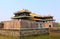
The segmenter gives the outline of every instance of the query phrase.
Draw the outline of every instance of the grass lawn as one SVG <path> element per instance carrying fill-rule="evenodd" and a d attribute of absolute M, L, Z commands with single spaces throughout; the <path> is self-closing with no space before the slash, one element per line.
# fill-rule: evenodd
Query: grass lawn
<path fill-rule="evenodd" d="M 41 36 L 36 36 L 26 37 L 20 38 L 23 39 L 49 39 L 49 35 L 43 35 Z"/>
<path fill-rule="evenodd" d="M 27 37 L 20 38 L 23 39 L 60 39 L 60 33 L 51 33 L 48 35 L 37 36 Z"/>
<path fill-rule="evenodd" d="M 0 36 L 0 39 L 20 39 L 16 37 L 11 37 L 5 36 Z"/>
<path fill-rule="evenodd" d="M 52 34 L 46 35 L 37 36 L 25 37 L 20 38 L 18 37 L 12 37 L 4 36 L 0 36 L 0 39 L 60 39 L 60 33 L 50 33 Z"/>
<path fill-rule="evenodd" d="M 60 39 L 60 33 L 51 33 L 50 35 L 50 39 Z"/>

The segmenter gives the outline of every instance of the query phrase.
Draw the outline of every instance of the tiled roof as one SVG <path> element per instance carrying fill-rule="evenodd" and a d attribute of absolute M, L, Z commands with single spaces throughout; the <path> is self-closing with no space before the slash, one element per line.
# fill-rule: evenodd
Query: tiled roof
<path fill-rule="evenodd" d="M 26 12 L 30 12 L 30 11 L 26 9 L 23 9 L 14 13 Z"/>

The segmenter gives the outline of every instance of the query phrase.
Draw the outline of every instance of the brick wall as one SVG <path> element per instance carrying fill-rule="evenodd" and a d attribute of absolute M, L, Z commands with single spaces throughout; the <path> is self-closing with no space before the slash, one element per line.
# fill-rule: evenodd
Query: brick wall
<path fill-rule="evenodd" d="M 53 27 L 53 22 L 46 22 L 44 23 L 45 27 L 45 28 L 49 28 L 49 26 L 50 24 L 52 29 Z"/>
<path fill-rule="evenodd" d="M 53 26 L 53 22 L 38 22 L 30 20 L 25 20 L 19 19 L 21 20 L 13 20 L 7 21 L 3 21 L 4 27 L 6 29 L 11 29 L 16 28 L 14 29 L 20 28 L 18 29 L 23 28 L 39 28 L 39 24 L 43 24 L 43 28 L 49 28 L 49 26 L 50 24 L 52 28 Z"/>
<path fill-rule="evenodd" d="M 29 36 L 40 35 L 49 34 L 49 29 L 45 28 L 44 29 L 40 29 L 36 28 L 37 29 L 33 28 L 35 29 L 20 29 L 20 36 Z"/>
<path fill-rule="evenodd" d="M 43 29 L 37 29 L 39 28 L 35 29 L 19 29 L 21 30 L 15 29 L 0 29 L 0 35 L 7 36 L 17 37 L 24 36 L 28 36 L 39 35 L 43 35 L 41 34 L 45 35 L 43 34 L 48 34 L 49 32 L 47 28 Z"/>
<path fill-rule="evenodd" d="M 20 30 L 14 29 L 0 29 L 0 35 L 7 36 L 18 37 L 20 36 Z"/>
<path fill-rule="evenodd" d="M 4 29 L 13 29 L 14 28 L 15 29 L 20 28 L 20 21 L 18 20 L 12 20 L 8 21 L 3 21 L 4 27 Z"/>
<path fill-rule="evenodd" d="M 37 28 L 37 26 L 35 26 L 35 22 L 30 20 L 21 20 L 21 28 Z"/>
<path fill-rule="evenodd" d="M 38 28 L 38 24 L 43 24 L 45 29 L 46 25 L 42 22 L 38 22 L 29 20 L 21 20 L 21 28 Z"/>

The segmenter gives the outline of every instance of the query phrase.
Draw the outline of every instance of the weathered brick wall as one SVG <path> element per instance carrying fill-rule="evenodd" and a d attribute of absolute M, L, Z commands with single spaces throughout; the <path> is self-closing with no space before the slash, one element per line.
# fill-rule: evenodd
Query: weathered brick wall
<path fill-rule="evenodd" d="M 9 36 L 16 37 L 20 36 L 20 30 L 14 29 L 0 29 L 0 35 Z"/>
<path fill-rule="evenodd" d="M 46 22 L 44 23 L 45 27 L 45 28 L 49 28 L 49 26 L 50 24 L 52 29 L 53 27 L 53 22 Z"/>
<path fill-rule="evenodd" d="M 60 27 L 53 27 L 55 28 L 50 28 L 49 32 L 50 30 L 51 34 L 52 32 L 55 33 L 60 33 Z"/>
<path fill-rule="evenodd" d="M 49 33 L 48 29 L 44 28 L 46 29 L 19 29 L 21 30 L 15 29 L 0 29 L 0 35 L 9 36 L 15 37 L 26 36 L 30 36 L 37 35 L 48 34 Z"/>
<path fill-rule="evenodd" d="M 37 28 L 37 26 L 35 26 L 35 22 L 30 20 L 21 20 L 21 28 Z"/>
<path fill-rule="evenodd" d="M 3 22 L 4 26 L 1 30 L 0 28 L 0 33 L 1 35 L 12 36 L 25 36 L 36 35 L 49 33 L 49 30 L 45 28 L 48 28 L 50 24 L 51 25 L 52 25 L 52 21 L 51 23 L 48 23 L 38 22 L 40 24 L 44 24 L 45 27 L 43 28 L 38 28 L 37 22 L 33 21 L 29 20 L 13 20 L 9 21 L 5 21 Z M 17 29 L 19 30 L 16 30 Z"/>
<path fill-rule="evenodd" d="M 4 27 L 2 28 L 7 29 L 15 29 L 19 28 L 20 30 L 20 21 L 18 20 L 11 20 L 9 21 L 3 21 L 4 26 L 3 24 Z"/>
<path fill-rule="evenodd" d="M 21 22 L 21 28 L 38 28 L 38 24 L 43 24 L 42 28 L 49 28 L 50 25 L 52 29 L 53 27 L 53 22 L 52 21 L 48 22 L 38 22 L 30 20 L 21 20 L 20 24 Z"/>
<path fill-rule="evenodd" d="M 38 28 L 38 24 L 43 24 L 45 26 L 43 22 L 38 22 L 30 20 L 21 20 L 20 24 L 21 22 L 21 28 Z M 45 27 L 44 26 L 44 28 L 45 28 Z"/>
<path fill-rule="evenodd" d="M 39 24 L 43 24 L 43 27 L 41 28 L 49 28 L 49 26 L 50 24 L 52 28 L 53 26 L 53 22 L 38 22 L 30 20 L 25 20 L 19 19 L 21 20 L 13 20 L 7 21 L 3 21 L 4 27 L 6 29 L 10 29 L 17 28 L 15 29 L 20 28 L 18 29 L 23 28 L 39 28 Z"/>
<path fill-rule="evenodd" d="M 49 34 L 49 29 L 45 29 L 47 28 L 43 29 L 21 29 L 20 32 L 20 36 L 29 36 L 40 35 Z"/>

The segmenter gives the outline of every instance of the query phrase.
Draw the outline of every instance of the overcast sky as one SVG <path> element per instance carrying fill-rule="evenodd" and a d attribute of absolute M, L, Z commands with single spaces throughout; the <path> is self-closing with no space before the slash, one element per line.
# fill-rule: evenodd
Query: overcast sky
<path fill-rule="evenodd" d="M 42 15 L 46 15 L 50 14 L 55 17 L 53 18 L 56 19 L 57 22 L 60 22 L 60 0 L 0 0 L 0 20 L 2 21 L 3 20 L 7 20 L 11 19 L 11 18 L 13 15 L 13 13 L 22 9 L 27 9 L 37 14 Z"/>

